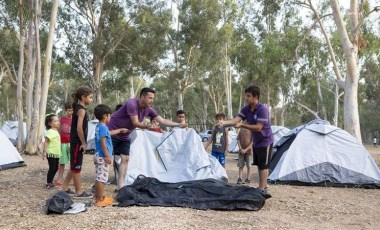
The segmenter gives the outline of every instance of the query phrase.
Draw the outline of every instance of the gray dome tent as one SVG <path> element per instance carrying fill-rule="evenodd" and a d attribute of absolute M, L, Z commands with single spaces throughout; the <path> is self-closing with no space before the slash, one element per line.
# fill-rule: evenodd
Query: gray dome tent
<path fill-rule="evenodd" d="M 269 178 L 269 182 L 274 183 L 308 185 L 340 186 L 374 188 L 380 188 L 380 170 L 364 146 L 355 138 L 345 131 L 337 127 L 330 125 L 329 121 L 319 120 L 314 120 L 308 124 L 297 127 L 289 132 L 274 146 L 277 150 L 273 155 Z"/>

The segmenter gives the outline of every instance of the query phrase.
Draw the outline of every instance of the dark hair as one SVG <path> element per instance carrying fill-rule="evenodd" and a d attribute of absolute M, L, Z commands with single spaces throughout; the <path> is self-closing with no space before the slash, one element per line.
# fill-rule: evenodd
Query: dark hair
<path fill-rule="evenodd" d="M 108 114 L 112 114 L 112 110 L 109 106 L 102 104 L 97 105 L 94 109 L 94 114 L 96 118 L 100 121 L 103 117 L 103 116 Z"/>
<path fill-rule="evenodd" d="M 52 118 L 57 116 L 54 114 L 48 114 L 47 116 L 46 114 L 45 121 L 45 126 L 47 130 L 50 129 L 51 129 L 51 127 L 49 123 L 54 119 Z"/>
<path fill-rule="evenodd" d="M 123 105 L 122 104 L 118 104 L 117 106 L 116 104 L 115 111 L 118 111 Z"/>
<path fill-rule="evenodd" d="M 145 96 L 149 93 L 151 93 L 155 94 L 155 91 L 153 89 L 145 87 L 146 88 L 141 89 L 140 94 L 140 98 L 141 96 Z"/>
<path fill-rule="evenodd" d="M 215 115 L 215 119 L 221 118 L 225 119 L 225 114 L 223 113 L 218 113 Z"/>
<path fill-rule="evenodd" d="M 78 103 L 78 100 L 82 100 L 80 99 L 84 96 L 87 97 L 89 95 L 93 94 L 94 92 L 92 89 L 86 86 L 81 86 L 83 87 L 79 87 L 76 91 L 76 92 L 72 94 L 73 102 L 73 108 L 74 106 L 74 105 Z"/>
<path fill-rule="evenodd" d="M 245 89 L 245 93 L 251 93 L 253 97 L 257 96 L 259 100 L 260 96 L 260 88 L 256 86 L 249 86 L 249 87 Z"/>
<path fill-rule="evenodd" d="M 64 106 L 65 111 L 67 111 L 69 109 L 73 109 L 72 102 L 66 102 Z"/>
<path fill-rule="evenodd" d="M 176 114 L 177 116 L 181 114 L 182 114 L 186 115 L 184 110 L 177 110 Z"/>

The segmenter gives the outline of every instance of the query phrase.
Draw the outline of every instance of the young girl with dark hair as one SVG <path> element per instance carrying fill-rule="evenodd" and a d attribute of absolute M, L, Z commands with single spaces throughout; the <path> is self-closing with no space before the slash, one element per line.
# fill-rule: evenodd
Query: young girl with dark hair
<path fill-rule="evenodd" d="M 54 114 L 47 115 L 45 120 L 45 124 L 47 131 L 45 136 L 45 140 L 43 150 L 43 159 L 47 158 L 48 163 L 49 167 L 47 175 L 47 180 L 46 189 L 50 189 L 54 187 L 53 181 L 54 177 L 58 170 L 59 164 L 59 160 L 61 155 L 61 151 L 60 144 L 61 146 L 60 136 L 58 131 L 59 123 L 58 117 Z"/>
<path fill-rule="evenodd" d="M 83 199 L 88 198 L 92 198 L 92 194 L 87 194 L 82 188 L 80 176 L 81 170 L 82 169 L 83 155 L 86 150 L 86 144 L 88 129 L 88 118 L 87 113 L 85 107 L 91 104 L 93 100 L 93 90 L 87 87 L 81 87 L 72 95 L 73 99 L 73 108 L 72 123 L 70 133 L 70 170 L 67 174 L 64 182 L 62 186 L 63 191 L 64 191 L 71 195 L 75 198 Z M 74 181 L 75 193 L 68 188 L 71 179 L 75 180 Z"/>

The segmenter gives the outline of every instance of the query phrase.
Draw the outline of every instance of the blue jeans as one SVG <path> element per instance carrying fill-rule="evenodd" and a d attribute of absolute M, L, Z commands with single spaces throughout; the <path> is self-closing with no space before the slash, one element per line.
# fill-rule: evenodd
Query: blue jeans
<path fill-rule="evenodd" d="M 216 152 L 212 151 L 211 155 L 215 157 L 217 159 L 218 159 L 219 162 L 224 168 L 225 164 L 225 157 L 224 153 Z"/>

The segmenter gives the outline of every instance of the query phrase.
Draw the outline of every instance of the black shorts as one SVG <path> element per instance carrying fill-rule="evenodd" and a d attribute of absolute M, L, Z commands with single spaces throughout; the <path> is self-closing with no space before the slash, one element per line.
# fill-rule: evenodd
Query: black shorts
<path fill-rule="evenodd" d="M 253 165 L 257 165 L 259 170 L 269 169 L 270 167 L 271 155 L 273 144 L 270 145 L 265 147 L 253 147 Z"/>
<path fill-rule="evenodd" d="M 73 173 L 80 173 L 81 171 L 83 160 L 83 151 L 78 149 L 81 147 L 81 143 L 70 143 L 70 168 Z"/>
<path fill-rule="evenodd" d="M 113 149 L 113 155 L 125 155 L 129 156 L 130 149 L 130 145 L 131 141 L 129 140 L 122 140 L 117 138 L 111 137 L 112 141 Z"/>

